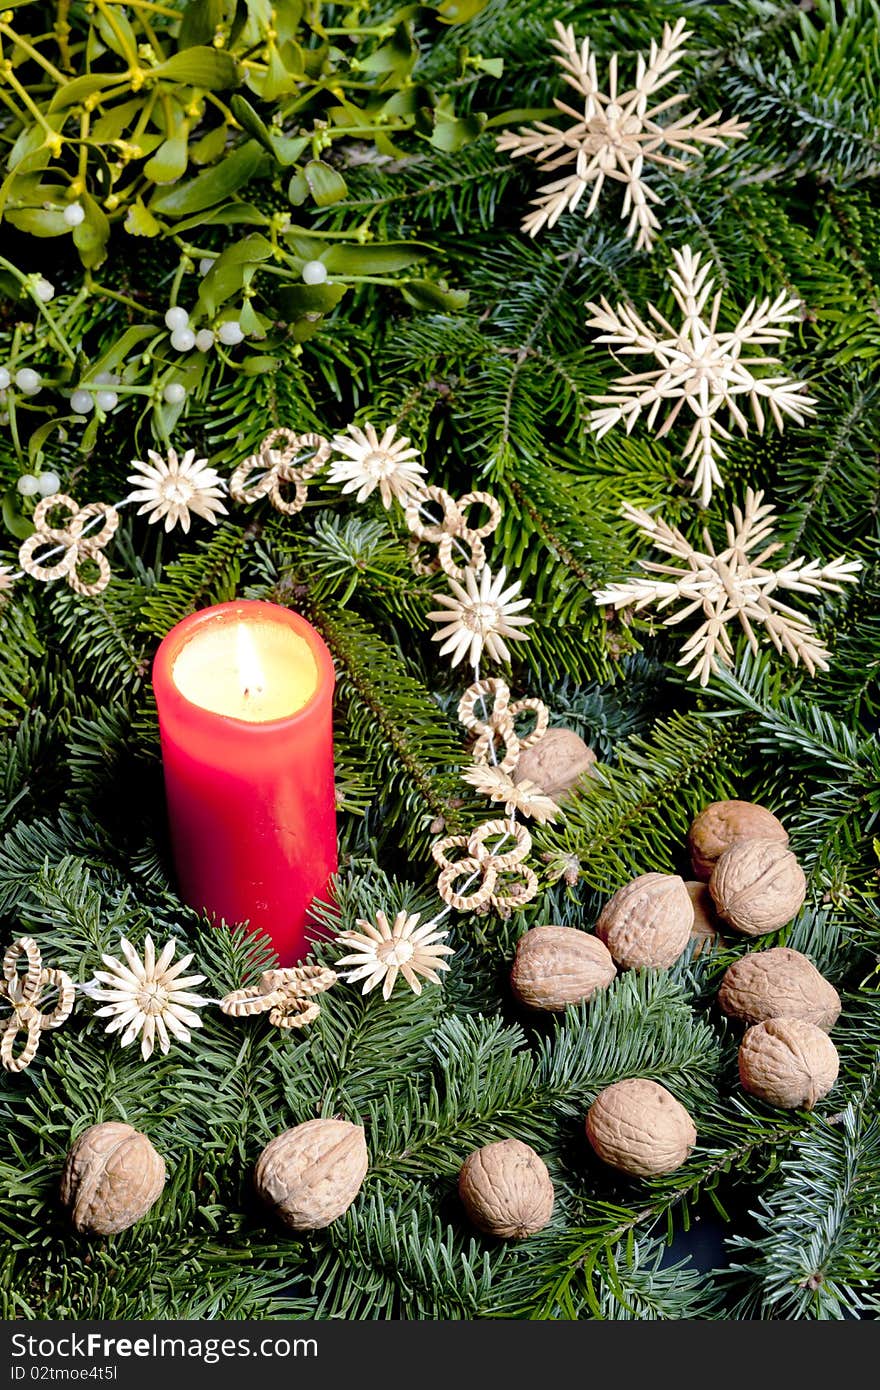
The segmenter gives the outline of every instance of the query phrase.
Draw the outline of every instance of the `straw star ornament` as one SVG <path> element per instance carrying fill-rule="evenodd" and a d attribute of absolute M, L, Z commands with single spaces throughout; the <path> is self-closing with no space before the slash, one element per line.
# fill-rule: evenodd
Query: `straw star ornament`
<path fill-rule="evenodd" d="M 687 246 L 672 253 L 676 268 L 669 275 L 673 295 L 683 317 L 677 330 L 650 303 L 646 311 L 657 327 L 649 325 L 632 306 L 588 303 L 589 326 L 602 331 L 597 341 L 620 351 L 620 355 L 647 355 L 657 364 L 643 372 L 622 375 L 610 385 L 610 394 L 593 398 L 600 408 L 591 412 L 590 424 L 598 439 L 622 421 L 629 434 L 644 411 L 651 429 L 666 404 L 670 410 L 656 434 L 659 439 L 668 433 L 684 409 L 694 420 L 682 454 L 686 475 L 694 474 L 692 490 L 707 507 L 714 486 L 724 486 L 718 463 L 725 457 L 722 441 L 733 437 L 717 416 L 725 408 L 744 436 L 751 423 L 738 401 L 745 397 L 759 435 L 765 431 L 765 406 L 781 432 L 786 414 L 800 424 L 813 412 L 814 399 L 805 394 L 804 384 L 783 375 L 757 376 L 754 369 L 778 365 L 779 358 L 762 354 L 745 356 L 745 349 L 777 343 L 789 335 L 787 325 L 798 318 L 799 301 L 782 293 L 773 300 L 751 301 L 731 331 L 717 330 L 722 294 L 718 290 L 705 314 L 715 284 L 701 258 Z"/>
<path fill-rule="evenodd" d="M 545 185 L 533 201 L 533 210 L 523 221 L 522 230 L 533 237 L 545 226 L 552 227 L 565 211 L 573 211 L 591 189 L 584 216 L 589 217 L 597 206 L 606 178 L 624 184 L 623 217 L 628 218 L 626 236 L 636 237 L 636 248 L 650 250 L 660 223 L 651 206 L 661 202 L 660 196 L 644 181 L 645 166 L 652 163 L 678 169 L 686 168 L 684 159 L 663 151 L 664 147 L 687 155 L 698 153 L 700 145 L 722 146 L 726 140 L 743 138 L 747 126 L 735 120 L 719 121 L 720 112 L 701 120 L 698 110 L 676 115 L 664 123 L 657 119 L 688 99 L 684 92 L 658 99 L 658 94 L 681 75 L 677 65 L 690 35 L 682 18 L 673 26 L 665 25 L 660 45 L 653 41 L 648 56 L 638 56 L 635 86 L 618 93 L 618 55 L 609 60 L 607 93 L 600 89 L 596 60 L 588 38 L 579 43 L 572 28 L 556 21 L 555 58 L 562 69 L 565 81 L 582 100 L 582 110 L 555 99 L 557 110 L 571 118 L 571 124 L 561 128 L 542 122 L 518 132 L 504 131 L 497 147 L 515 157 L 532 156 L 547 171 L 564 170 L 563 176 Z"/>
<path fill-rule="evenodd" d="M 625 504 L 625 516 L 658 548 L 680 563 L 640 562 L 651 577 L 640 577 L 594 592 L 595 601 L 618 609 L 632 605 L 636 612 L 653 605 L 660 611 L 678 603 L 678 608 L 664 623 L 674 627 L 699 611 L 705 620 L 683 645 L 679 666 L 689 666 L 688 678 L 707 686 L 712 670 L 731 662 L 734 654 L 728 624 L 738 621 L 753 651 L 758 652 L 757 628 L 762 629 L 778 652 L 787 655 L 794 665 L 802 664 L 811 674 L 828 668 L 828 652 L 807 617 L 781 600 L 780 591 L 819 595 L 822 591 L 841 592 L 841 585 L 854 582 L 862 562 L 839 557 L 826 565 L 799 557 L 774 571 L 765 562 L 781 548 L 782 542 L 768 542 L 776 519 L 772 507 L 763 503 L 763 492 L 747 490 L 744 510 L 733 507 L 733 522 L 726 522 L 727 546 L 718 553 L 704 528 L 705 551 L 697 550 L 678 529 L 644 511 Z"/>
<path fill-rule="evenodd" d="M 552 821 L 559 815 L 559 805 L 539 786 L 527 778 L 517 782 L 501 767 L 486 763 L 479 763 L 461 773 L 463 780 L 494 802 L 503 803 L 507 814 L 512 816 L 517 812 L 540 823 Z"/>

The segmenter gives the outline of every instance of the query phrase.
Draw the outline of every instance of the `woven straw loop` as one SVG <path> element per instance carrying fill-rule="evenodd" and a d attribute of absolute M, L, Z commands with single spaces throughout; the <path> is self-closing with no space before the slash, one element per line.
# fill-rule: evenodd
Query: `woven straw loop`
<path fill-rule="evenodd" d="M 420 488 L 418 493 L 413 495 L 405 510 L 406 524 L 417 541 L 433 544 L 439 544 L 445 535 L 452 533 L 458 520 L 458 509 L 454 498 L 443 488 L 431 485 Z M 442 515 L 440 522 L 422 520 L 422 509 L 429 500 L 437 503 L 441 509 Z"/>
<path fill-rule="evenodd" d="M 506 713 L 509 705 L 509 686 L 500 678 L 492 677 L 476 681 L 465 691 L 459 702 L 458 709 L 458 720 L 467 728 L 484 733 L 493 717 Z"/>
<path fill-rule="evenodd" d="M 271 466 L 267 466 L 266 458 L 261 452 L 249 456 L 236 468 L 229 480 L 229 492 L 235 501 L 245 504 L 252 504 L 268 494 L 273 484 L 273 476 Z"/>
<path fill-rule="evenodd" d="M 497 766 L 500 771 L 511 774 L 518 763 L 521 749 L 513 727 L 513 721 L 508 713 L 496 725 L 487 729 L 474 743 L 471 756 L 476 763 Z M 498 756 L 500 745 L 504 748 L 503 758 Z"/>
<path fill-rule="evenodd" d="M 514 721 L 522 714 L 528 712 L 535 712 L 535 724 L 532 730 L 526 734 L 516 732 L 520 750 L 530 747 L 539 741 L 547 731 L 549 720 L 549 712 L 545 704 L 536 697 L 527 697 L 519 700 L 509 707 L 509 713 Z"/>
<path fill-rule="evenodd" d="M 494 533 L 500 522 L 502 513 L 501 507 L 496 498 L 486 492 L 474 491 L 457 499 L 457 506 L 462 525 L 462 534 L 477 539 L 483 539 Z M 485 505 L 489 510 L 489 519 L 479 527 L 470 526 L 467 522 L 467 513 L 470 508 L 479 505 Z"/>
<path fill-rule="evenodd" d="M 11 944 L 4 954 L 2 968 L 3 976 L 7 986 L 12 986 L 18 993 L 19 1000 L 33 1001 L 39 997 L 40 979 L 42 967 L 40 953 L 35 941 L 28 937 L 22 937 Z M 28 970 L 22 976 L 18 969 L 18 961 L 23 955 L 26 959 Z M 8 988 L 0 992 L 9 993 Z"/>
<path fill-rule="evenodd" d="M 457 910 L 478 912 L 487 909 L 497 878 L 496 869 L 488 859 L 465 858 L 457 863 L 443 869 L 438 879 L 438 895 L 449 905 Z M 462 879 L 465 883 L 475 875 L 479 875 L 480 881 L 472 892 L 456 892 L 454 884 Z"/>
<path fill-rule="evenodd" d="M 79 504 L 67 494 L 57 493 L 43 499 L 36 505 L 33 515 L 33 524 L 36 531 L 49 540 L 57 544 L 70 544 L 72 525 L 80 510 Z M 62 526 L 50 526 L 47 521 L 48 516 L 59 511 L 67 513 L 69 518 Z"/>
<path fill-rule="evenodd" d="M 520 863 L 499 873 L 495 889 L 491 895 L 490 902 L 502 917 L 508 917 L 537 895 L 539 885 L 537 875 L 528 864 Z"/>
<path fill-rule="evenodd" d="M 105 546 L 116 532 L 119 521 L 118 513 L 114 508 L 95 501 L 79 508 L 69 524 L 68 533 L 78 543 L 81 552 L 99 551 Z M 92 517 L 103 517 L 104 525 L 97 531 L 89 530 L 88 534 L 84 534 Z M 56 499 L 48 498 L 50 502 Z"/>
<path fill-rule="evenodd" d="M 320 1013 L 320 1005 L 313 1000 L 299 998 L 294 1000 L 288 1000 L 283 1004 L 271 1010 L 269 1014 L 269 1020 L 271 1024 L 282 1029 L 297 1029 L 305 1027 L 316 1019 Z"/>
<path fill-rule="evenodd" d="M 294 515 L 302 509 L 307 499 L 307 488 L 301 478 L 283 475 L 280 468 L 274 474 L 268 496 L 274 508 L 285 515 Z M 292 484 L 294 489 L 294 496 L 287 500 L 282 489 Z"/>
<path fill-rule="evenodd" d="M 486 562 L 485 549 L 481 540 L 474 532 L 462 531 L 455 536 L 447 534 L 442 537 L 438 547 L 437 564 L 446 574 L 460 582 L 464 582 L 468 569 L 478 573 L 482 570 Z M 462 557 L 461 564 L 456 561 L 454 549 L 460 554 L 465 547 L 470 547 L 470 558 Z"/>
<path fill-rule="evenodd" d="M 524 824 L 502 820 L 493 820 L 482 824 L 470 835 L 468 846 L 470 856 L 481 862 L 488 859 L 496 870 L 505 870 L 521 864 L 531 851 L 532 836 Z M 500 853 L 491 842 L 513 839 L 514 843 L 513 848 Z"/>
<path fill-rule="evenodd" d="M 28 1067 L 36 1055 L 39 1046 L 40 1034 L 39 1024 L 29 1017 L 26 1022 L 17 1013 L 13 1018 L 7 1021 L 0 1039 L 0 1061 L 5 1070 L 15 1073 L 20 1073 Z M 19 1032 L 24 1032 L 26 1036 L 22 1051 L 16 1056 L 14 1049 Z"/>
<path fill-rule="evenodd" d="M 466 835 L 447 836 L 431 845 L 432 856 L 440 868 L 446 871 L 450 871 L 458 868 L 463 860 L 450 859 L 449 851 L 453 849 L 459 849 L 464 851 L 466 857 L 469 853 L 469 839 Z"/>
<path fill-rule="evenodd" d="M 21 1072 L 30 1065 L 37 1053 L 41 1032 L 59 1027 L 67 1020 L 74 1007 L 75 995 L 73 981 L 64 971 L 43 967 L 39 949 L 32 938 L 22 937 L 10 945 L 3 957 L 3 977 L 0 983 L 0 998 L 5 998 L 12 1009 L 12 1015 L 0 1023 L 0 1063 L 9 1072 Z M 46 988 L 58 990 L 58 998 L 53 1008 L 45 1014 L 39 1006 L 43 993 Z M 15 1047 L 19 1032 L 26 1035 L 22 1050 L 16 1056 Z M 24 956 L 27 966 L 25 973 L 19 971 L 18 962 Z"/>

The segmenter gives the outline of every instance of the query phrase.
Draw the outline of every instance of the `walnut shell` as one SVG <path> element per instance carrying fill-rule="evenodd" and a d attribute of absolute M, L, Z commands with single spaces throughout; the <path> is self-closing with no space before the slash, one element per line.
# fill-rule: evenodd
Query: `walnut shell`
<path fill-rule="evenodd" d="M 835 1046 L 826 1033 L 815 1025 L 796 1018 L 775 1018 L 754 1025 L 745 1032 L 739 1051 L 739 1074 L 742 1085 L 747 1091 L 772 1105 L 784 1108 L 810 1108 L 834 1086 L 839 1070 L 839 1057 Z"/>
<path fill-rule="evenodd" d="M 721 939 L 719 919 L 707 883 L 698 880 L 684 881 L 694 910 L 694 919 L 689 938 L 698 942 L 694 952 L 695 957 L 704 949 L 711 949 Z"/>
<path fill-rule="evenodd" d="M 549 728 L 537 742 L 523 750 L 512 775 L 515 782 L 528 780 L 538 785 L 549 797 L 561 801 L 583 775 L 589 773 L 596 760 L 596 754 L 575 731 L 567 728 Z"/>
<path fill-rule="evenodd" d="M 751 936 L 762 935 L 782 927 L 797 914 L 806 896 L 805 876 L 794 854 L 778 841 L 752 839 L 736 842 L 719 857 L 709 881 L 710 890 L 720 917 L 738 931 Z"/>
<path fill-rule="evenodd" d="M 694 873 L 698 879 L 708 880 L 719 856 L 734 843 L 744 839 L 760 839 L 777 841 L 784 845 L 788 845 L 789 835 L 778 819 L 766 808 L 756 803 L 738 800 L 712 802 L 701 810 L 690 826 L 687 842 Z"/>
<path fill-rule="evenodd" d="M 690 1115 L 668 1090 L 652 1080 L 636 1078 L 615 1083 L 601 1092 L 590 1107 L 586 1119 L 587 1139 L 603 1162 L 630 1174 L 644 1176 L 670 1172 L 683 1164 L 696 1142 L 697 1132 Z"/>
<path fill-rule="evenodd" d="M 694 919 L 694 909 L 684 882 L 679 876 L 648 872 L 637 877 L 617 891 L 603 909 L 596 926 L 596 934 L 607 945 L 616 964 L 623 968 L 666 968 L 675 962 L 687 945 Z"/>
<path fill-rule="evenodd" d="M 827 1032 L 834 1026 L 841 1009 L 839 994 L 805 955 L 786 947 L 775 947 L 764 951 L 752 951 L 733 963 L 723 975 L 718 995 L 719 1006 L 727 1015 L 750 1024 L 780 1017 L 801 1019 Z"/>
<path fill-rule="evenodd" d="M 607 987 L 616 976 L 616 968 L 607 947 L 595 937 L 577 929 L 556 925 L 545 925 L 532 928 L 519 939 L 510 975 L 512 991 L 521 1003 L 532 1009 L 562 1012 L 568 1005 L 577 1004 L 590 998 L 594 991 Z"/>
<path fill-rule="evenodd" d="M 145 1134 L 122 1122 L 106 1122 L 91 1126 L 81 1134 L 68 1152 L 62 1174 L 60 1195 L 62 1204 L 69 1209 L 72 1224 L 78 1232 L 111 1235 L 123 1231 L 141 1219 L 155 1203 L 164 1189 L 166 1177 L 165 1162 Z"/>
<path fill-rule="evenodd" d="M 257 1161 L 254 1172 L 254 1184 L 259 1197 L 276 1212 L 283 1223 L 297 1232 L 325 1228 L 344 1213 L 356 1198 L 365 1177 L 369 1162 L 363 1127 L 343 1120 L 328 1118 L 319 1118 L 302 1123 L 279 1134 L 264 1148 Z"/>
<path fill-rule="evenodd" d="M 534 1149 L 516 1138 L 486 1145 L 470 1154 L 460 1169 L 458 1184 L 459 1195 L 469 1218 L 481 1232 L 505 1239 L 521 1239 L 542 1229 L 550 1220 L 554 1204 L 554 1188 L 546 1166 Z"/>

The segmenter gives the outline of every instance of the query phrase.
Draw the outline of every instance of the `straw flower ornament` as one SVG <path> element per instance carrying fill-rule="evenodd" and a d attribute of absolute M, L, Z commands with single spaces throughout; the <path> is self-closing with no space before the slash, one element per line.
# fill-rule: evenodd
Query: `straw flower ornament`
<path fill-rule="evenodd" d="M 403 436 L 396 438 L 396 428 L 391 424 L 380 438 L 373 426 L 367 422 L 362 429 L 355 425 L 349 425 L 347 434 L 336 435 L 331 444 L 339 457 L 330 460 L 329 482 L 342 483 L 342 494 L 356 492 L 356 502 L 362 502 L 378 488 L 383 506 L 388 509 L 394 499 L 404 504 L 412 493 L 419 489 L 426 470 L 418 458 L 418 450 L 409 446 L 409 439 Z"/>
<path fill-rule="evenodd" d="M 106 970 L 96 972 L 95 979 L 107 987 L 91 989 L 91 996 L 106 1003 L 95 1014 L 112 1019 L 106 1027 L 107 1033 L 122 1032 L 121 1045 L 126 1047 L 140 1035 L 142 1058 L 148 1060 L 157 1044 L 164 1055 L 169 1052 L 172 1036 L 183 1043 L 190 1040 L 190 1029 L 202 1027 L 201 1019 L 195 1011 L 212 1001 L 190 992 L 191 986 L 202 983 L 206 977 L 202 975 L 182 975 L 194 958 L 190 952 L 172 966 L 176 943 L 168 940 L 157 959 L 151 935 L 146 936 L 143 960 L 126 939 L 122 937 L 119 944 L 126 963 L 110 955 L 101 956 Z"/>
<path fill-rule="evenodd" d="M 482 569 L 479 580 L 471 568 L 466 573 L 464 586 L 455 579 L 449 578 L 452 596 L 439 593 L 433 597 L 444 607 L 427 613 L 429 619 L 441 625 L 432 640 L 444 643 L 439 654 L 451 656 L 451 664 L 454 668 L 465 658 L 472 667 L 479 663 L 484 650 L 491 659 L 499 663 L 509 661 L 511 654 L 506 641 L 526 641 L 528 636 L 518 630 L 535 621 L 521 612 L 531 604 L 529 598 L 517 598 L 521 585 L 518 580 L 506 587 L 507 571 L 502 567 L 494 578 L 487 564 Z"/>
<path fill-rule="evenodd" d="M 224 479 L 203 459 L 197 459 L 194 448 L 187 450 L 180 459 L 174 449 L 170 448 L 166 459 L 153 450 L 148 450 L 148 462 L 133 459 L 132 466 L 136 471 L 127 480 L 138 488 L 128 495 L 126 502 L 142 502 L 137 515 L 146 514 L 151 525 L 164 519 L 165 531 L 171 531 L 178 523 L 186 534 L 190 528 L 192 513 L 214 524 L 219 514 L 226 514 L 226 509 L 221 500 L 224 495 Z"/>
<path fill-rule="evenodd" d="M 419 927 L 420 914 L 399 911 L 391 924 L 382 910 L 376 913 L 374 922 L 358 918 L 356 924 L 362 931 L 347 930 L 337 935 L 338 944 L 354 947 L 353 951 L 336 962 L 338 966 L 354 967 L 345 975 L 349 982 L 364 980 L 362 991 L 366 995 L 381 983 L 384 1001 L 389 999 L 399 974 L 417 996 L 422 990 L 419 974 L 434 983 L 439 983 L 438 971 L 446 971 L 450 967 L 443 957 L 454 953 L 452 948 L 442 943 L 448 932 L 437 929 L 432 921 Z"/>

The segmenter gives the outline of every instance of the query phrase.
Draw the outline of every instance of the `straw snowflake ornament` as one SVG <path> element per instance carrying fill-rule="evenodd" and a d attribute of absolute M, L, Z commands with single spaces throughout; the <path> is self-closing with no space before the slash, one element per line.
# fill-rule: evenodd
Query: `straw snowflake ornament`
<path fill-rule="evenodd" d="M 776 518 L 772 506 L 763 503 L 763 492 L 747 490 L 744 510 L 733 507 L 733 522 L 726 522 L 727 547 L 717 553 L 707 530 L 703 531 L 705 551 L 696 550 L 677 527 L 626 504 L 624 514 L 657 547 L 679 563 L 640 562 L 650 577 L 640 577 L 594 592 L 595 601 L 618 609 L 632 605 L 637 612 L 653 604 L 660 612 L 674 604 L 679 605 L 664 625 L 673 627 L 699 611 L 705 620 L 684 644 L 679 665 L 691 667 L 687 677 L 707 686 L 712 670 L 733 660 L 733 646 L 727 626 L 736 620 L 745 632 L 753 652 L 759 651 L 755 628 L 762 629 L 778 652 L 786 654 L 795 666 L 800 663 L 811 673 L 828 669 L 828 652 L 807 617 L 781 600 L 780 591 L 815 595 L 824 591 L 841 592 L 841 585 L 854 582 L 862 562 L 839 557 L 826 565 L 799 557 L 774 571 L 765 562 L 781 548 L 782 542 L 769 542 Z"/>
<path fill-rule="evenodd" d="M 554 58 L 562 69 L 565 81 L 583 101 L 580 110 L 557 98 L 556 106 L 572 123 L 562 128 L 541 122 L 518 132 L 504 131 L 497 147 L 515 157 L 532 156 L 547 171 L 564 170 L 563 176 L 545 185 L 533 201 L 533 210 L 523 221 L 522 230 L 533 237 L 545 226 L 552 227 L 565 211 L 573 211 L 591 189 L 584 216 L 589 217 L 597 206 L 606 178 L 624 184 L 623 218 L 628 218 L 626 236 L 636 237 L 636 248 L 650 250 L 660 223 L 652 207 L 663 200 L 645 181 L 645 165 L 655 164 L 682 170 L 686 161 L 664 149 L 690 155 L 698 153 L 700 146 L 722 146 L 726 140 L 742 138 L 747 127 L 736 120 L 720 121 L 718 113 L 701 120 L 698 110 L 676 115 L 665 124 L 659 121 L 688 98 L 683 92 L 657 100 L 660 92 L 681 75 L 677 65 L 690 35 L 682 18 L 673 26 L 665 25 L 660 45 L 653 41 L 648 56 L 638 56 L 635 86 L 618 93 L 618 55 L 609 60 L 607 92 L 602 92 L 589 38 L 579 43 L 572 27 L 555 22 Z"/>
<path fill-rule="evenodd" d="M 717 416 L 725 408 L 744 436 L 751 423 L 738 401 L 745 398 L 759 434 L 765 431 L 765 406 L 781 432 L 786 414 L 800 424 L 813 412 L 814 399 L 805 394 L 804 384 L 783 375 L 757 376 L 754 369 L 778 365 L 779 358 L 761 354 L 744 356 L 746 349 L 780 342 L 789 335 L 787 325 L 798 318 L 799 301 L 782 293 L 773 300 L 751 301 L 731 331 L 718 332 L 721 290 L 712 297 L 714 285 L 708 266 L 687 246 L 673 253 L 675 269 L 668 273 L 673 295 L 683 317 L 676 330 L 651 303 L 646 309 L 656 328 L 645 321 L 632 306 L 588 303 L 589 326 L 602 331 L 597 341 L 619 350 L 621 356 L 648 355 L 657 365 L 636 374 L 624 374 L 611 384 L 610 394 L 593 398 L 600 408 L 591 412 L 590 424 L 599 439 L 621 421 L 629 434 L 644 411 L 651 429 L 663 408 L 671 407 L 656 436 L 665 436 L 683 411 L 694 419 L 684 450 L 685 476 L 694 474 L 692 491 L 707 507 L 714 486 L 724 486 L 718 464 L 725 456 L 722 441 L 733 437 Z"/>

